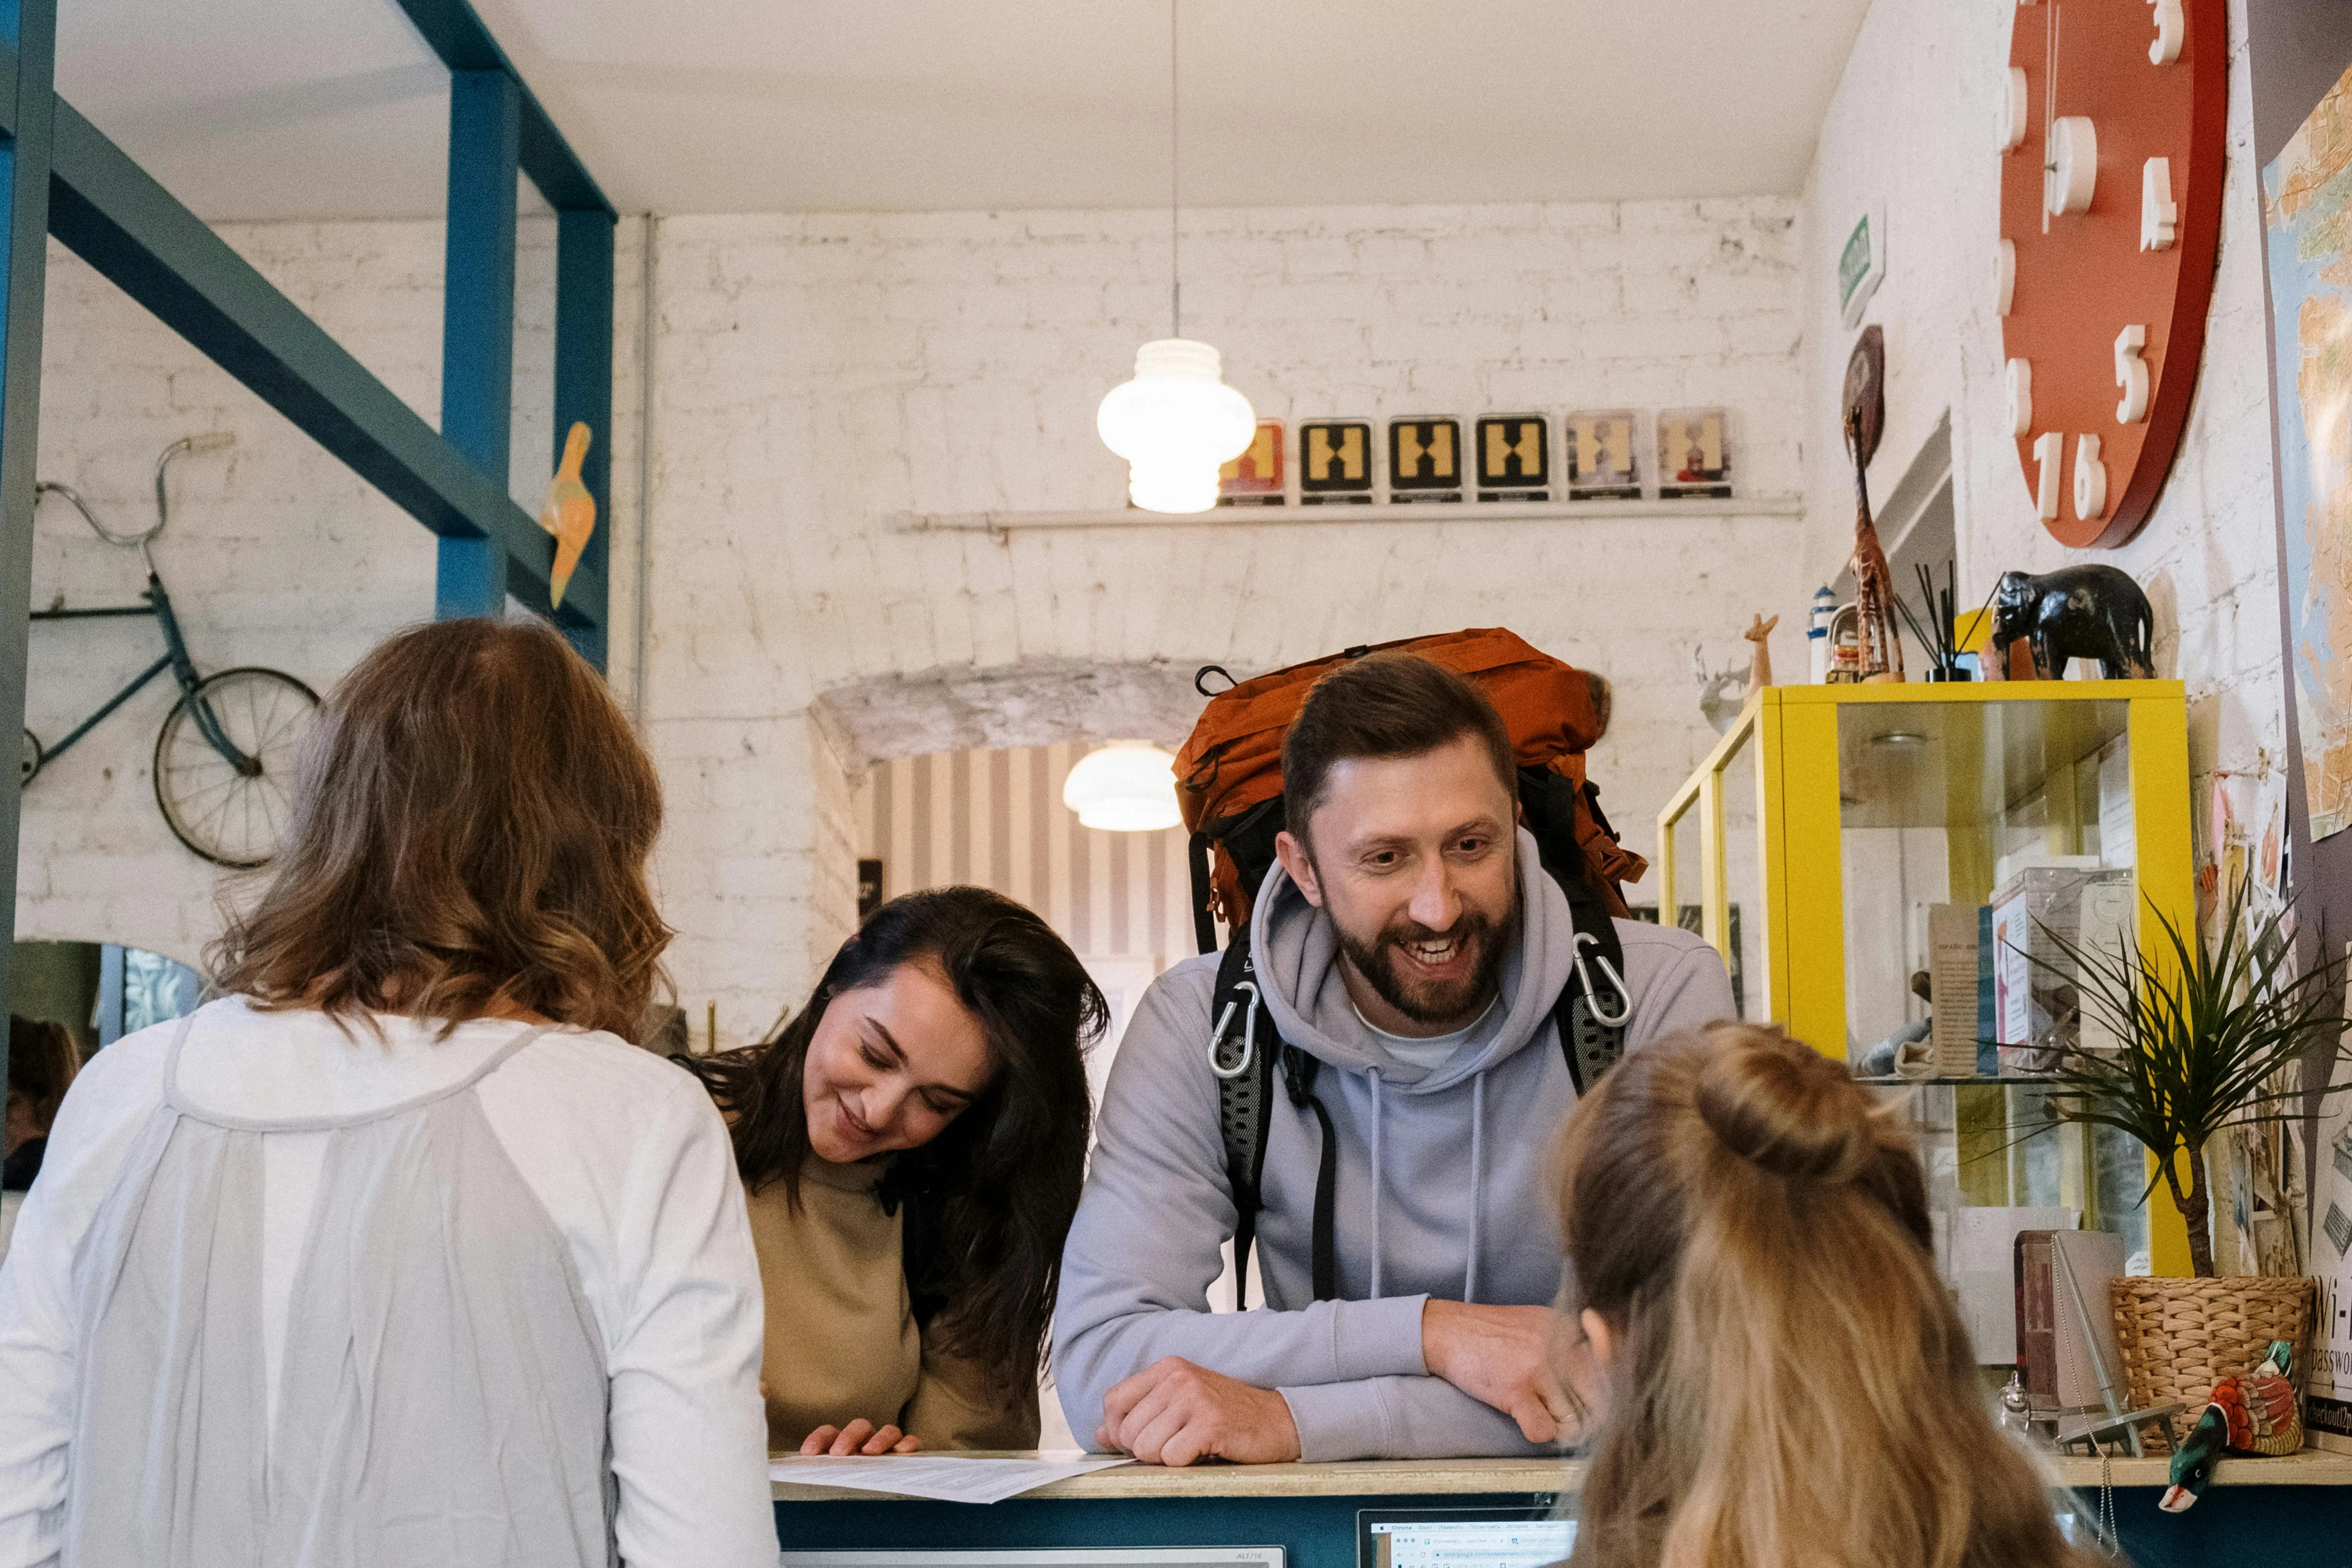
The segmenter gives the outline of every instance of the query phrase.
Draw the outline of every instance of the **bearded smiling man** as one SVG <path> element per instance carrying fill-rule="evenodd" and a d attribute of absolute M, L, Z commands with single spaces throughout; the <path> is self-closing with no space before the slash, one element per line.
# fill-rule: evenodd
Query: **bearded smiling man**
<path fill-rule="evenodd" d="M 1529 1455 L 1576 1437 L 1575 1404 L 1557 1378 L 1552 1309 L 1561 1268 L 1541 1171 L 1551 1132 L 1577 1096 L 1551 1016 L 1575 961 L 1570 907 L 1518 821 L 1511 744 L 1503 720 L 1466 681 L 1426 659 L 1388 653 L 1342 666 L 1315 687 L 1286 737 L 1282 763 L 1290 830 L 1255 901 L 1250 929 L 1265 1017 L 1286 1042 L 1321 1062 L 1313 1094 L 1330 1119 L 1337 1299 L 1316 1300 L 1312 1281 L 1313 1207 L 1326 1138 L 1316 1110 L 1276 1090 L 1268 1115 L 1256 1240 L 1264 1307 L 1215 1314 L 1206 1300 L 1236 1226 L 1210 1057 L 1215 955 L 1180 963 L 1151 986 L 1125 1033 L 1098 1116 L 1098 1142 L 1063 1265 L 1053 1364 L 1071 1428 L 1100 1447 L 1160 1464 Z M 1714 950 L 1681 931 L 1618 921 L 1632 1010 L 1625 1047 L 1735 1015 L 1730 982 Z"/>

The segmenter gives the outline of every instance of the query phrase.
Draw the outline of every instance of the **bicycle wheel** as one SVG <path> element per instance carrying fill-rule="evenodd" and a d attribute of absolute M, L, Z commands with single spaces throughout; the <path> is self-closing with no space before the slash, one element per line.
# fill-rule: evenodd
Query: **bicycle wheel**
<path fill-rule="evenodd" d="M 24 730 L 20 764 L 20 789 L 30 783 L 44 764 L 46 757 L 37 736 L 27 728 Z"/>
<path fill-rule="evenodd" d="M 290 816 L 296 758 L 319 700 L 307 684 L 277 670 L 249 667 L 221 671 L 203 680 L 170 710 L 158 734 L 152 776 L 157 805 L 168 826 L 184 845 L 202 858 L 226 867 L 242 868 L 263 865 L 274 856 Z M 195 712 L 200 702 L 208 710 L 222 739 L 247 760 L 243 769 L 216 748 Z"/>

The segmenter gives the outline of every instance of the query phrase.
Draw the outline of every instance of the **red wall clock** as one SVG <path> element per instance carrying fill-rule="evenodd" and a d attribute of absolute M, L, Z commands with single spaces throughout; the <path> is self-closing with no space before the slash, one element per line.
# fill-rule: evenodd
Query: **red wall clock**
<path fill-rule="evenodd" d="M 2218 247 L 2226 133 L 2226 0 L 2018 0 L 1998 132 L 2002 162 L 2000 229 L 1994 263 L 2003 333 L 2008 418 L 2030 496 L 2049 532 L 2070 547 L 2120 546 L 2139 530 L 2160 491 L 2180 438 L 2201 350 Z"/>

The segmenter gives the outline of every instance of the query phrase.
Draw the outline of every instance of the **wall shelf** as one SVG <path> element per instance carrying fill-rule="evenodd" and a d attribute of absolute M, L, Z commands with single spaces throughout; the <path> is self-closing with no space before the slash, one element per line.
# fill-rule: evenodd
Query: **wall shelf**
<path fill-rule="evenodd" d="M 1053 529 L 1207 527 L 1226 528 L 1379 522 L 1521 522 L 1637 519 L 1668 521 L 1798 517 L 1802 508 L 1801 499 L 1789 495 L 1719 500 L 1601 500 L 1538 502 L 1377 503 L 1349 506 L 1281 506 L 1220 508 L 1192 515 L 1155 513 L 1129 508 L 1083 510 L 981 511 L 898 514 L 891 525 L 898 532 L 981 532 L 1002 535 L 1013 531 Z"/>

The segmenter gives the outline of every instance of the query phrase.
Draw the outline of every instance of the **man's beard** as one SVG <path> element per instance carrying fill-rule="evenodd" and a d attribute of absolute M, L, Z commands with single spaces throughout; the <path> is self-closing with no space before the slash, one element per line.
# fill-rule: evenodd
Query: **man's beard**
<path fill-rule="evenodd" d="M 1391 925 L 1368 943 L 1333 921 L 1343 955 L 1384 1002 L 1414 1023 L 1426 1026 L 1462 1025 L 1473 1021 L 1470 1016 L 1496 994 L 1506 956 L 1517 943 L 1522 924 L 1523 908 L 1516 893 L 1510 910 L 1499 926 L 1482 912 L 1465 909 L 1450 931 L 1439 933 L 1408 919 Z M 1468 974 L 1453 981 L 1409 981 L 1400 973 L 1395 949 L 1407 943 L 1444 942 L 1451 937 L 1477 945 L 1476 963 Z"/>

